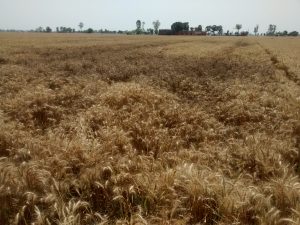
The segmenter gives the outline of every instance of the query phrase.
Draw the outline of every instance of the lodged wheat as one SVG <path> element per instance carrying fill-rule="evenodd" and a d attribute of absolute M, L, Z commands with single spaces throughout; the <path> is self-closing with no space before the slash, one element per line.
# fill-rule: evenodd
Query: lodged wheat
<path fill-rule="evenodd" d="M 299 47 L 299 39 L 240 38 L 194 37 L 76 36 L 69 35 L 7 34 L 0 34 L 0 224 L 59 224 L 63 225 L 116 224 L 270 224 L 300 224 L 300 183 L 299 176 L 300 160 L 299 103 L 300 89 L 298 81 L 300 76 L 298 67 L 291 58 L 299 56 L 299 52 L 289 49 Z"/>

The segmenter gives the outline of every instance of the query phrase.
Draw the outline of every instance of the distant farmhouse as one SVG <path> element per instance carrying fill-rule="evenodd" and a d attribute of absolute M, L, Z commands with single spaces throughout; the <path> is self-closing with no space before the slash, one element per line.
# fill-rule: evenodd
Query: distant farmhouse
<path fill-rule="evenodd" d="M 158 34 L 161 35 L 206 35 L 208 34 L 204 31 L 202 31 L 202 26 L 200 25 L 197 27 L 190 27 L 188 22 L 176 22 L 172 24 L 171 29 L 160 29 Z"/>
<path fill-rule="evenodd" d="M 170 29 L 160 29 L 158 34 L 161 35 L 174 35 L 174 32 Z"/>
<path fill-rule="evenodd" d="M 175 33 L 175 35 L 205 35 L 208 33 L 201 31 L 182 31 Z"/>
<path fill-rule="evenodd" d="M 175 32 L 170 29 L 160 29 L 159 31 L 159 35 L 200 35 L 204 36 L 207 35 L 207 32 L 193 31 L 183 31 Z"/>

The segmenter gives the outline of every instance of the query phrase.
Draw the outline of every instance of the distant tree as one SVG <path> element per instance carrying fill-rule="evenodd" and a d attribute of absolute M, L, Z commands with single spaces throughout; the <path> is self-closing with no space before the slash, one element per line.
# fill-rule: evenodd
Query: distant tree
<path fill-rule="evenodd" d="M 202 26 L 201 25 L 197 25 L 199 26 L 195 28 L 195 31 L 200 32 L 202 32 Z"/>
<path fill-rule="evenodd" d="M 184 30 L 184 27 L 182 22 L 176 22 L 171 25 L 171 30 L 176 33 Z"/>
<path fill-rule="evenodd" d="M 43 27 L 39 26 L 41 27 L 36 28 L 36 30 L 34 31 L 39 32 L 43 32 L 44 31 Z"/>
<path fill-rule="evenodd" d="M 214 26 L 211 26 L 213 34 L 214 36 L 215 34 L 215 32 L 219 30 L 218 29 L 217 25 L 212 25 Z"/>
<path fill-rule="evenodd" d="M 159 28 L 161 24 L 159 20 L 155 20 L 157 21 L 153 21 L 154 33 L 157 34 L 159 33 Z"/>
<path fill-rule="evenodd" d="M 66 27 L 60 26 L 62 27 L 57 27 L 56 30 L 56 32 L 61 33 L 70 33 L 75 32 L 75 29 L 74 29 L 70 27 Z"/>
<path fill-rule="evenodd" d="M 154 29 L 150 28 L 149 29 L 148 27 L 147 32 L 152 35 L 154 34 Z"/>
<path fill-rule="evenodd" d="M 275 35 L 277 26 L 273 24 L 270 24 L 268 28 L 267 35 L 271 36 Z"/>
<path fill-rule="evenodd" d="M 223 27 L 220 25 L 215 28 L 218 30 L 216 30 L 218 33 L 218 35 L 223 35 Z"/>
<path fill-rule="evenodd" d="M 256 25 L 254 28 L 255 37 L 257 35 L 259 27 L 259 25 Z"/>
<path fill-rule="evenodd" d="M 142 24 L 140 20 L 137 20 L 136 23 L 136 34 L 141 34 L 142 32 L 141 28 Z"/>
<path fill-rule="evenodd" d="M 206 31 L 211 34 L 215 35 L 216 31 L 218 34 L 218 35 L 222 35 L 223 33 L 223 28 L 220 24 L 219 26 L 215 25 L 210 26 L 210 25 L 206 27 Z"/>
<path fill-rule="evenodd" d="M 206 26 L 205 30 L 209 33 L 213 32 L 212 31 L 212 26 Z"/>
<path fill-rule="evenodd" d="M 79 26 L 80 30 L 81 32 L 84 26 L 84 23 L 82 22 L 80 22 L 78 26 Z"/>
<path fill-rule="evenodd" d="M 190 27 L 190 31 L 193 32 L 194 32 L 195 28 L 194 27 Z"/>
<path fill-rule="evenodd" d="M 183 22 L 176 22 L 172 24 L 171 29 L 174 33 L 176 33 L 182 31 L 189 31 L 189 23 L 187 22 L 181 23 Z"/>
<path fill-rule="evenodd" d="M 45 31 L 48 33 L 51 33 L 52 31 L 52 29 L 48 26 L 47 26 Z"/>
<path fill-rule="evenodd" d="M 247 31 L 243 31 L 239 34 L 242 36 L 248 36 L 249 34 L 249 32 Z"/>
<path fill-rule="evenodd" d="M 174 32 L 179 32 L 183 30 L 183 26 L 182 22 L 176 22 L 171 25 L 171 30 Z"/>
<path fill-rule="evenodd" d="M 189 23 L 188 22 L 184 22 L 183 25 L 183 31 L 189 31 Z"/>
<path fill-rule="evenodd" d="M 288 30 L 287 32 L 286 30 L 282 32 L 282 34 L 283 36 L 287 36 L 288 34 Z"/>
<path fill-rule="evenodd" d="M 86 33 L 93 33 L 95 31 L 91 28 L 88 28 L 86 31 Z"/>
<path fill-rule="evenodd" d="M 298 36 L 299 34 L 299 32 L 297 31 L 293 31 L 289 33 L 288 36 Z"/>
<path fill-rule="evenodd" d="M 145 32 L 145 22 L 143 20 L 142 25 L 142 31 Z"/>
<path fill-rule="evenodd" d="M 239 34 L 239 30 L 242 28 L 242 24 L 236 24 L 236 27 L 235 27 L 238 31 L 237 33 Z"/>

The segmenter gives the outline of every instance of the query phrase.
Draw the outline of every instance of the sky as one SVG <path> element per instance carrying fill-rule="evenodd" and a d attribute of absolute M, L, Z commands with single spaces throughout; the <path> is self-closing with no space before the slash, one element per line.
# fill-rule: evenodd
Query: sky
<path fill-rule="evenodd" d="M 267 28 L 269 24 L 277 24 L 277 30 L 296 30 L 300 31 L 300 0 L 0 0 L 0 29 L 34 29 L 40 26 L 44 27 L 49 26 L 53 29 L 58 26 L 64 26 L 78 29 L 79 22 L 84 22 L 84 28 L 119 30 L 135 30 L 137 18 L 145 22 L 145 28 L 150 28 L 154 20 L 160 20 L 161 24 L 161 29 L 169 29 L 172 23 L 178 21 L 189 22 L 191 27 L 195 27 L 201 24 L 204 28 L 208 25 L 222 25 L 224 31 L 234 31 L 235 24 L 243 24 L 242 30 L 253 32 L 254 25 L 259 24 L 259 32 L 266 32 Z"/>

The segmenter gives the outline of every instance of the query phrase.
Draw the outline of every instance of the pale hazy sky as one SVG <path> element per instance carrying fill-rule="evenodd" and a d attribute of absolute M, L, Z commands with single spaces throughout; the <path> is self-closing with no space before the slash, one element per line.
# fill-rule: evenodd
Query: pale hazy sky
<path fill-rule="evenodd" d="M 161 28 L 170 28 L 171 24 L 177 21 L 190 22 L 190 26 L 196 26 L 200 24 L 204 27 L 208 25 L 219 24 L 224 26 L 224 31 L 233 29 L 237 23 L 241 23 L 243 26 L 242 30 L 248 30 L 252 33 L 254 25 L 259 24 L 260 26 L 259 32 L 265 32 L 269 23 L 277 25 L 278 30 L 296 30 L 300 31 L 300 0 L 0 0 L 0 29 L 34 29 L 40 26 L 49 26 L 54 29 L 58 26 L 68 26 L 78 29 L 78 24 L 82 21 L 86 28 L 91 27 L 95 29 L 105 28 L 113 30 L 130 30 L 135 29 L 135 25 L 137 18 L 145 22 L 145 28 L 152 26 L 152 21 L 159 19 L 161 22 Z"/>

